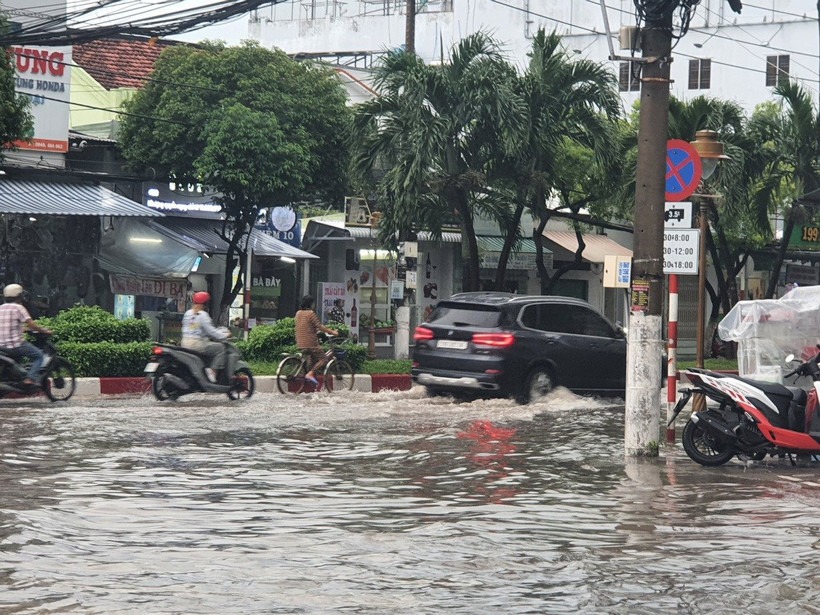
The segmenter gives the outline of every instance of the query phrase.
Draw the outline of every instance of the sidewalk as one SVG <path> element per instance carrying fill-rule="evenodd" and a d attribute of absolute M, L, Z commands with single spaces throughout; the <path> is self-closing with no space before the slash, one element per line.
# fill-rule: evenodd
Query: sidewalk
<path fill-rule="evenodd" d="M 109 378 L 77 378 L 76 396 L 90 397 L 104 395 L 141 394 L 150 392 L 151 382 L 143 377 L 111 377 Z M 374 393 L 386 390 L 410 390 L 412 383 L 410 374 L 355 374 L 353 390 Z M 269 393 L 278 392 L 275 376 L 255 376 L 256 393 Z"/>

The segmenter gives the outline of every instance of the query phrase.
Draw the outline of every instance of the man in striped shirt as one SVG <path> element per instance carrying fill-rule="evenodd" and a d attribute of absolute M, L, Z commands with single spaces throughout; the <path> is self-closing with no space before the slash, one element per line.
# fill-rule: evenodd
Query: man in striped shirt
<path fill-rule="evenodd" d="M 323 367 L 326 362 L 324 351 L 319 343 L 318 336 L 319 331 L 335 336 L 339 335 L 337 331 L 323 326 L 314 310 L 315 300 L 313 296 L 307 295 L 302 298 L 301 309 L 295 314 L 295 334 L 297 347 L 302 351 L 311 354 L 311 370 L 306 374 L 305 379 L 317 387 L 318 382 L 315 376 L 315 371 Z"/>
<path fill-rule="evenodd" d="M 32 319 L 29 313 L 22 304 L 23 288 L 20 284 L 10 284 L 5 286 L 3 293 L 5 302 L 0 308 L 0 349 L 3 353 L 17 361 L 23 358 L 28 358 L 31 362 L 27 375 L 23 382 L 26 386 L 34 385 L 39 377 L 44 358 L 43 351 L 24 339 L 24 324 L 28 329 L 51 335 L 50 330 L 39 325 Z"/>

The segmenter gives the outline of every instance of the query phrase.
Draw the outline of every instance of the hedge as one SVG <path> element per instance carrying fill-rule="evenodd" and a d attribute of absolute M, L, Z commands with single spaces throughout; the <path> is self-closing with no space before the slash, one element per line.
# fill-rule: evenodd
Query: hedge
<path fill-rule="evenodd" d="M 121 377 L 142 375 L 145 366 L 152 353 L 152 342 L 139 342 L 119 343 L 104 341 L 95 343 L 61 342 L 57 344 L 59 354 L 73 365 L 78 376 L 89 377 Z"/>
<path fill-rule="evenodd" d="M 91 377 L 106 377 L 139 376 L 150 358 L 153 344 L 150 340 L 150 327 L 148 321 L 135 319 L 119 320 L 113 315 L 96 306 L 76 306 L 51 318 L 42 318 L 38 323 L 54 331 L 56 345 L 61 356 L 68 360 L 75 367 L 78 376 Z M 250 331 L 248 341 L 236 339 L 235 343 L 246 361 L 279 362 L 283 353 L 299 353 L 295 343 L 295 318 L 284 318 L 271 325 L 259 325 Z M 346 358 L 357 372 L 361 370 L 367 358 L 367 349 L 363 346 L 346 342 L 341 346 L 349 352 Z M 344 325 L 334 325 L 342 337 L 347 337 L 350 330 Z"/>
<path fill-rule="evenodd" d="M 42 325 L 53 330 L 56 338 L 60 342 L 95 343 L 105 341 L 120 343 L 145 342 L 150 341 L 150 326 L 147 320 L 135 319 L 118 320 L 113 314 L 106 312 L 98 306 L 76 306 L 62 312 L 53 318 L 44 318 L 37 321 Z"/>

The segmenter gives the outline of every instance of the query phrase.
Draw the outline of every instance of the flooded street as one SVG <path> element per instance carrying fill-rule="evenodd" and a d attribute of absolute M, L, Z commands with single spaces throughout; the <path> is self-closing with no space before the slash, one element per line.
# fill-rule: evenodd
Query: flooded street
<path fill-rule="evenodd" d="M 314 395 L 288 399 L 267 393 L 237 405 L 215 395 L 157 407 L 152 398 L 77 400 L 63 406 L 40 401 L 0 403 L 0 613 L 470 613 L 820 613 L 820 467 L 792 467 L 787 460 L 705 469 L 690 461 L 680 447 L 662 448 L 660 460 L 624 462 L 622 400 L 587 400 L 559 390 L 543 403 L 521 407 L 506 399 L 456 404 L 445 398 L 427 399 L 416 389 L 402 393 Z"/>

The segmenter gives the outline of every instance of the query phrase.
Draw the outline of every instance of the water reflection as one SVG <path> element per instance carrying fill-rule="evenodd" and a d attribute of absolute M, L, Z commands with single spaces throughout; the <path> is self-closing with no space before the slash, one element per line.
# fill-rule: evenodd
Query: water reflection
<path fill-rule="evenodd" d="M 372 395 L 305 395 L 295 402 L 266 394 L 238 406 L 203 398 L 157 408 L 149 399 L 55 406 L 0 406 L 0 612 L 165 613 L 377 612 L 652 613 L 805 613 L 814 610 L 818 556 L 815 469 L 775 462 L 710 470 L 695 465 L 676 447 L 657 460 L 623 460 L 623 407 L 609 400 L 585 400 L 561 390 L 542 403 L 523 407 L 504 400 L 458 404 L 413 392 Z"/>

